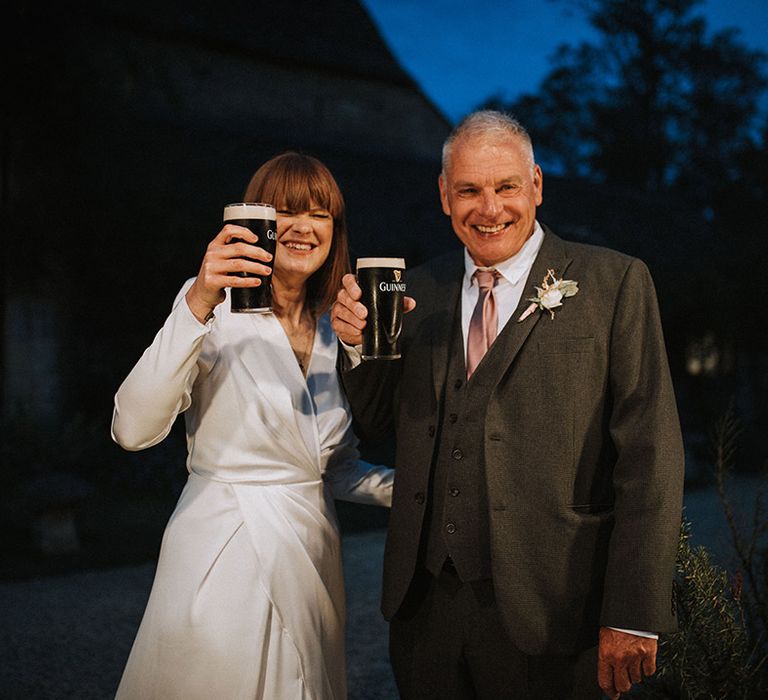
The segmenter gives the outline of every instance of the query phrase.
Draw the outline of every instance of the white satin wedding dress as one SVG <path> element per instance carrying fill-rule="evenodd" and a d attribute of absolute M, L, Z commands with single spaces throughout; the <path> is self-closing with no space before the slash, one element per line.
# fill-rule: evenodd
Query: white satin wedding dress
<path fill-rule="evenodd" d="M 192 280 L 181 289 L 167 322 L 116 393 L 112 430 L 114 440 L 129 450 L 145 449 L 164 439 L 178 414 L 185 413 L 188 447 L 188 480 L 165 531 L 152 592 L 117 693 L 118 700 L 235 700 L 341 700 L 347 696 L 344 644 L 345 606 L 339 536 L 332 498 L 390 505 L 393 471 L 359 461 L 348 408 L 336 376 L 337 341 L 326 315 L 319 320 L 307 380 L 303 376 L 279 321 L 271 314 L 231 314 L 228 299 L 216 308 L 214 319 L 203 325 L 193 316 L 183 298 Z"/>

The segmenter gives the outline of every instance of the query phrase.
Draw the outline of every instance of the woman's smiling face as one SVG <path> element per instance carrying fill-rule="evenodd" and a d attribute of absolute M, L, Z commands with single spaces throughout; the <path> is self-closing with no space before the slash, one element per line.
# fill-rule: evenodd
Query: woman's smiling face
<path fill-rule="evenodd" d="M 333 236 L 334 220 L 329 211 L 312 203 L 308 211 L 294 211 L 284 206 L 277 206 L 277 247 L 274 266 L 275 272 L 280 276 L 297 276 L 305 280 L 321 268 L 330 253 Z"/>

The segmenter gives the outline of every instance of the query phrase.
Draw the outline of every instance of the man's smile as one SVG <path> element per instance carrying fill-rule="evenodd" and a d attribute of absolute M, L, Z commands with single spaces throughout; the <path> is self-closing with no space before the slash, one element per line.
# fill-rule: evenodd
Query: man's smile
<path fill-rule="evenodd" d="M 481 225 L 477 224 L 472 226 L 475 230 L 482 234 L 488 235 L 497 233 L 503 230 L 512 224 L 512 222 L 505 222 L 507 223 L 502 223 L 491 226 Z"/>

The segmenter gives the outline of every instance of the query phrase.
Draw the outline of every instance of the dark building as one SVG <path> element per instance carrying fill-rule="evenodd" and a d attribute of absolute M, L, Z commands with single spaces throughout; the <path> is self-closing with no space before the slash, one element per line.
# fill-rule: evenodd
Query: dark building
<path fill-rule="evenodd" d="M 0 153 L 3 240 L 0 285 L 2 449 L 3 475 L 10 486 L 0 500 L 0 523 L 12 544 L 0 575 L 23 575 L 29 544 L 45 552 L 80 549 L 89 563 L 151 558 L 183 477 L 183 441 L 178 430 L 158 448 L 131 455 L 111 444 L 108 427 L 114 391 L 163 321 L 182 282 L 196 273 L 207 244 L 220 229 L 223 204 L 240 200 L 253 171 L 270 156 L 291 148 L 316 155 L 328 164 L 345 193 L 354 256 L 396 254 L 414 265 L 442 246 L 457 245 L 437 200 L 440 147 L 451 126 L 397 63 L 358 0 L 263 2 L 195 0 L 84 0 L 69 4 L 17 0 L 1 10 L 3 101 Z"/>
<path fill-rule="evenodd" d="M 347 199 L 353 254 L 397 253 L 413 264 L 453 238 L 436 201 L 440 146 L 451 126 L 395 61 L 361 4 L 355 0 L 264 2 L 193 0 L 88 0 L 73 4 L 21 2 L 4 11 L 5 80 L 2 136 L 3 314 L 3 407 L 6 417 L 21 415 L 54 425 L 77 412 L 109 412 L 110 395 L 162 321 L 182 280 L 196 273 L 205 246 L 219 229 L 223 204 L 240 199 L 251 173 L 268 157 L 290 148 L 320 156 L 337 176 Z"/>

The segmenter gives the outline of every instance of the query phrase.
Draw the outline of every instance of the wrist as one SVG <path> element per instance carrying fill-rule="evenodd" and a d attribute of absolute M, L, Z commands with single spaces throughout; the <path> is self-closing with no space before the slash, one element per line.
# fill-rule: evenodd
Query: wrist
<path fill-rule="evenodd" d="M 213 314 L 216 304 L 211 305 L 198 297 L 194 292 L 194 285 L 187 293 L 185 296 L 188 307 L 197 320 L 204 324 L 210 320 Z"/>

